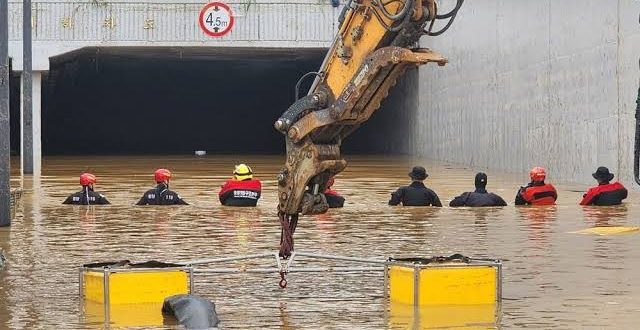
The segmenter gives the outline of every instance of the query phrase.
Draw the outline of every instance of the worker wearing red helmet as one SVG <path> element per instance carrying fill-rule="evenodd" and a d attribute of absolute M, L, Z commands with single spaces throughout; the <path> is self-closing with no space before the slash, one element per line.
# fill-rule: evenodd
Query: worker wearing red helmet
<path fill-rule="evenodd" d="M 557 199 L 557 191 L 553 185 L 545 183 L 546 175 L 546 170 L 541 167 L 534 167 L 530 172 L 531 182 L 526 186 L 519 189 L 515 199 L 515 205 L 554 205 Z"/>
<path fill-rule="evenodd" d="M 97 180 L 96 176 L 90 173 L 84 173 L 80 175 L 80 185 L 82 186 L 82 190 L 71 195 L 63 202 L 63 204 L 86 205 L 101 205 L 110 204 L 110 203 L 105 196 L 94 191 L 94 185 L 96 184 Z"/>
<path fill-rule="evenodd" d="M 157 184 L 156 188 L 147 191 L 135 205 L 188 205 L 178 194 L 173 191 L 169 190 L 169 182 L 173 174 L 168 169 L 159 169 L 154 172 L 154 177 Z"/>
<path fill-rule="evenodd" d="M 331 189 L 331 188 L 335 182 L 335 181 L 334 177 L 330 177 L 327 184 L 327 188 L 324 193 L 325 196 L 328 204 L 330 208 L 341 208 L 344 206 L 345 198 L 342 196 L 336 191 Z"/>
<path fill-rule="evenodd" d="M 261 181 L 253 178 L 253 173 L 251 168 L 245 164 L 240 164 L 235 166 L 233 173 L 233 178 L 225 182 L 221 188 L 218 195 L 221 204 L 226 206 L 249 207 L 256 206 L 258 201 L 261 196 Z"/>

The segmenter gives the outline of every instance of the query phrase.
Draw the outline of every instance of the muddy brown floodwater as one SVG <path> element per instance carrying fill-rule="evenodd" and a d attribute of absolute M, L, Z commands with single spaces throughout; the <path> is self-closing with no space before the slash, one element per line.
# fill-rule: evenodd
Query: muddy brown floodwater
<path fill-rule="evenodd" d="M 78 293 L 78 267 L 84 263 L 128 259 L 134 261 L 158 260 L 177 261 L 277 251 L 280 230 L 276 217 L 276 175 L 283 157 L 235 156 L 201 158 L 160 156 L 156 157 L 46 157 L 40 181 L 24 181 L 25 196 L 11 228 L 0 228 L 0 245 L 9 262 L 0 273 L 0 329 L 98 329 L 105 325 L 83 314 Z M 553 207 L 513 207 L 514 191 L 527 180 L 527 176 L 489 172 L 489 190 L 501 194 L 510 205 L 503 208 L 473 209 L 387 207 L 389 192 L 408 181 L 407 173 L 413 164 L 424 164 L 430 175 L 427 182 L 446 204 L 457 194 L 472 189 L 475 170 L 456 165 L 403 158 L 347 157 L 350 167 L 337 178 L 335 188 L 348 199 L 344 208 L 323 215 L 302 217 L 295 236 L 297 251 L 376 258 L 462 254 L 472 256 L 504 259 L 502 309 L 496 325 L 506 329 L 527 328 L 580 329 L 584 328 L 633 329 L 640 320 L 640 287 L 637 283 L 640 266 L 639 235 L 590 236 L 569 233 L 594 226 L 640 226 L 639 195 L 634 192 L 623 206 L 598 208 L 577 206 L 585 186 L 558 184 L 559 204 Z M 277 274 L 249 275 L 196 274 L 195 292 L 215 302 L 224 328 L 319 329 L 363 329 L 408 328 L 406 320 L 390 317 L 383 295 L 382 273 L 324 274 L 290 274 L 288 288 L 279 290 Z M 216 194 L 222 182 L 230 176 L 235 162 L 248 162 L 265 186 L 258 208 L 228 208 L 219 206 Z M 153 186 L 152 174 L 156 167 L 170 168 L 176 175 L 171 187 L 193 205 L 180 207 L 140 207 L 132 206 L 144 191 Z M 96 190 L 106 195 L 114 205 L 86 207 L 60 205 L 65 197 L 78 189 L 77 176 L 86 169 L 99 176 Z M 20 186 L 15 158 L 12 185 Z"/>

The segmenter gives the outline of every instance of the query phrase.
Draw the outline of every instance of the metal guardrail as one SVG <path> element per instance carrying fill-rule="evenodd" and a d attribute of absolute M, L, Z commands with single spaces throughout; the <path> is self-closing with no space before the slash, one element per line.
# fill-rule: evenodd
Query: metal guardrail
<path fill-rule="evenodd" d="M 10 191 L 10 219 L 14 219 L 15 217 L 16 211 L 20 204 L 23 192 L 22 190 L 18 189 Z"/>
<path fill-rule="evenodd" d="M 385 260 L 360 258 L 311 253 L 297 252 L 293 252 L 289 259 L 285 260 L 280 259 L 278 252 L 263 253 L 210 259 L 205 259 L 180 262 L 175 262 L 177 264 L 189 267 L 211 264 L 218 264 L 222 263 L 246 260 L 267 259 L 275 259 L 275 267 L 262 267 L 258 268 L 236 267 L 200 268 L 194 268 L 194 273 L 211 273 L 215 274 L 244 273 L 279 273 L 281 278 L 279 284 L 281 288 L 285 288 L 287 284 L 286 275 L 290 273 L 321 273 L 326 272 L 341 273 L 364 272 L 380 272 L 384 271 Z M 352 262 L 369 264 L 370 266 L 359 267 L 348 266 L 292 267 L 296 256 L 319 260 L 327 260 Z"/>

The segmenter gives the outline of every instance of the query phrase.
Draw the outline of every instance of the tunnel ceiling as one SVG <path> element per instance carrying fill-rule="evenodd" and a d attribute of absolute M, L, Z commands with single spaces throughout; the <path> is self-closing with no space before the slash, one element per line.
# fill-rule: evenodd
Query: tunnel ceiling
<path fill-rule="evenodd" d="M 47 154 L 191 154 L 195 150 L 206 150 L 210 153 L 245 153 L 280 154 L 284 152 L 283 137 L 273 129 L 273 122 L 293 102 L 295 85 L 300 76 L 319 67 L 325 54 L 326 49 L 277 49 L 203 48 L 89 48 L 51 58 L 51 69 L 44 84 L 43 107 L 43 150 Z M 352 144 L 345 146 L 350 152 L 375 153 L 377 146 L 368 136 L 393 123 L 393 115 L 375 117 L 354 135 Z"/>

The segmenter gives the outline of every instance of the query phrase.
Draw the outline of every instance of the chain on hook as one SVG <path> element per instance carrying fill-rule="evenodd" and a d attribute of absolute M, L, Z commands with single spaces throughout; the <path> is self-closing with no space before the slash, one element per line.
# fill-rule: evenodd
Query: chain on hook
<path fill-rule="evenodd" d="M 284 271 L 281 271 L 279 272 L 281 280 L 279 281 L 279 285 L 281 289 L 285 289 L 287 285 L 286 274 L 288 274 Z"/>

